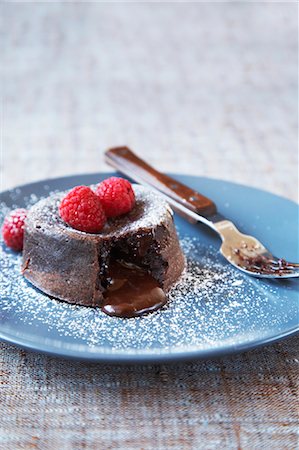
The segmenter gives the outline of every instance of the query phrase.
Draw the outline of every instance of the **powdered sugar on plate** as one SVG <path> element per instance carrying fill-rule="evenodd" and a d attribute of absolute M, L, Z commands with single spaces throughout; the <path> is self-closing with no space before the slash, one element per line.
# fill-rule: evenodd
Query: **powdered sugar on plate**
<path fill-rule="evenodd" d="M 158 311 L 139 318 L 121 319 L 105 315 L 99 308 L 95 309 L 71 305 L 51 298 L 39 291 L 23 278 L 20 272 L 21 257 L 7 249 L 1 240 L 0 254 L 1 326 L 4 334 L 10 332 L 32 341 L 50 343 L 52 348 L 74 349 L 84 352 L 139 354 L 176 353 L 194 349 L 203 350 L 232 346 L 256 340 L 261 336 L 265 338 L 285 329 L 286 325 L 296 317 L 298 311 L 294 302 L 288 302 L 288 292 L 293 289 L 291 284 L 281 284 L 251 278 L 232 267 L 222 258 L 217 249 L 202 242 L 201 235 L 192 237 L 187 236 L 181 237 L 181 244 L 187 260 L 186 269 L 178 283 L 170 290 L 168 304 Z M 12 207 L 2 204 L 0 221 Z M 27 205 L 35 203 L 36 198 L 31 196 L 25 200 Z"/>
<path fill-rule="evenodd" d="M 214 345 L 231 337 L 237 340 L 244 334 L 255 333 L 257 324 L 260 331 L 261 322 L 267 329 L 270 322 L 284 321 L 282 316 L 278 318 L 275 312 L 275 287 L 260 291 L 256 287 L 255 282 L 222 262 L 214 249 L 204 247 L 194 239 L 184 238 L 181 243 L 187 258 L 187 267 L 179 282 L 169 293 L 169 302 L 165 307 L 156 312 L 143 317 L 131 319 L 120 319 L 107 316 L 101 310 L 72 305 L 52 299 L 37 290 L 24 279 L 20 273 L 21 258 L 2 248 L 1 253 L 1 262 L 2 268 L 0 282 L 2 294 L 1 308 L 5 315 L 11 314 L 17 319 L 35 327 L 40 323 L 49 330 L 55 330 L 61 338 L 70 337 L 89 346 L 105 347 L 126 350 L 194 346 L 205 346 L 210 343 Z M 259 312 L 259 317 L 256 323 L 252 318 Z"/>

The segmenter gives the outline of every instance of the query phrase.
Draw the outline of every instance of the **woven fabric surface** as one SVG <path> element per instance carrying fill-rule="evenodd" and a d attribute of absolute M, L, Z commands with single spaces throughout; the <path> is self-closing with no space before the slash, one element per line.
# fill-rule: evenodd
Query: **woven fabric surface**
<path fill-rule="evenodd" d="M 1 423 L 6 433 L 2 437 L 2 449 L 35 448 L 44 450 L 61 449 L 158 449 L 216 449 L 220 447 L 227 449 L 297 449 L 298 413 L 296 405 L 297 388 L 296 369 L 298 365 L 298 337 L 284 342 L 217 361 L 209 361 L 191 364 L 125 367 L 68 362 L 2 345 L 2 388 L 4 396 L 0 413 Z"/>
<path fill-rule="evenodd" d="M 265 189 L 293 200 L 298 198 L 298 99 L 297 73 L 298 55 L 297 34 L 297 3 L 230 2 L 226 3 L 121 3 L 79 2 L 63 3 L 7 2 L 1 4 L 1 26 L 2 130 L 1 149 L 2 157 L 1 188 L 6 189 L 25 183 L 52 177 L 109 170 L 102 157 L 103 150 L 113 145 L 127 145 L 161 170 L 225 179 Z M 167 365 L 135 366 L 99 365 L 67 361 L 25 351 L 8 344 L 1 344 L 1 369 L 0 448 L 5 450 L 30 449 L 50 450 L 95 449 L 217 449 L 298 449 L 298 337 L 241 354 L 210 361 Z"/>

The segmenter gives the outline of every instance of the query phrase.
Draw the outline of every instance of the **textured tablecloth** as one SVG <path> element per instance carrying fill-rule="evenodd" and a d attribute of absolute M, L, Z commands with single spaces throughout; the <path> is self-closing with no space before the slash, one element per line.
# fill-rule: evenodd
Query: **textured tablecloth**
<path fill-rule="evenodd" d="M 294 200 L 298 194 L 298 162 L 297 3 L 233 3 L 42 3 L 8 2 L 1 4 L 1 44 L 2 128 L 2 189 L 44 178 L 107 170 L 100 153 L 109 146 L 127 144 L 162 170 L 226 179 L 266 189 Z M 0 448 L 5 450 L 30 449 L 216 449 L 298 449 L 297 431 L 298 427 L 298 337 L 266 347 L 215 361 L 153 366 L 119 366 L 93 365 L 62 360 L 21 350 L 6 344 L 1 344 L 1 369 Z"/>

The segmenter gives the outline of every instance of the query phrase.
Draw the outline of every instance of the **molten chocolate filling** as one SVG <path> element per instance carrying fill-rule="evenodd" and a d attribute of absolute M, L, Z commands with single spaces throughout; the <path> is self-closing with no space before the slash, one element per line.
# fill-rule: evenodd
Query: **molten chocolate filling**
<path fill-rule="evenodd" d="M 132 264 L 121 261 L 115 260 L 110 262 L 107 275 L 108 285 L 104 295 L 104 301 L 102 305 L 102 311 L 111 316 L 123 317 L 127 318 L 139 316 L 157 309 L 164 305 L 167 299 L 157 280 L 145 270 Z"/>

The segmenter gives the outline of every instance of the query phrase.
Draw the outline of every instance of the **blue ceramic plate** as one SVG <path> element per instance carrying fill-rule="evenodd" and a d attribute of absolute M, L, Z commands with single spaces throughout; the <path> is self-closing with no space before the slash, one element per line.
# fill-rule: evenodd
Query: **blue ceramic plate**
<path fill-rule="evenodd" d="M 178 286 L 172 289 L 167 306 L 156 312 L 140 318 L 124 319 L 109 317 L 97 309 L 73 306 L 50 298 L 30 285 L 20 274 L 21 256 L 10 251 L 1 243 L 0 261 L 1 269 L 0 335 L 3 340 L 34 350 L 71 358 L 110 362 L 163 362 L 173 360 L 203 358 L 245 350 L 277 340 L 298 332 L 298 303 L 299 281 L 268 281 L 252 278 L 231 267 L 218 252 L 220 242 L 217 236 L 203 225 L 191 225 L 179 217 L 174 217 L 187 260 L 187 270 Z M 173 175 L 178 179 L 216 201 L 220 212 L 232 219 L 243 232 L 255 235 L 275 254 L 290 260 L 298 261 L 298 206 L 293 202 L 263 191 L 223 181 L 189 176 Z M 11 208 L 27 206 L 55 190 L 63 190 L 81 184 L 94 184 L 110 175 L 102 173 L 54 179 L 23 186 L 1 194 L 1 223 L 4 216 Z"/>

